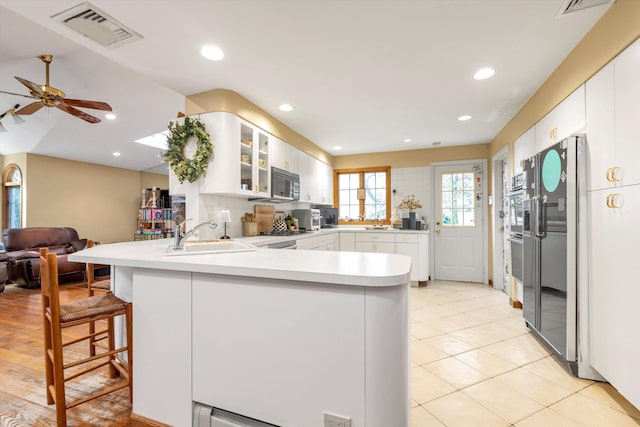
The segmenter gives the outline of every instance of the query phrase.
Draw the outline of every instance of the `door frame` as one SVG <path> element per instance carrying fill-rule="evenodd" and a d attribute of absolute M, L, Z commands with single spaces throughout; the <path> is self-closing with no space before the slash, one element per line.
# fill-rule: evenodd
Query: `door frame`
<path fill-rule="evenodd" d="M 436 180 L 436 174 L 435 170 L 437 166 L 446 166 L 461 165 L 466 166 L 480 163 L 483 169 L 482 190 L 482 204 L 481 208 L 483 213 L 482 229 L 483 237 L 483 284 L 488 284 L 488 222 L 487 218 L 488 214 L 487 179 L 488 171 L 487 166 L 487 159 L 477 159 L 473 160 L 448 161 L 440 162 L 431 162 L 430 167 L 431 179 L 432 187 L 431 192 L 432 198 L 429 210 L 430 210 L 429 217 L 433 219 L 429 232 L 430 236 L 429 251 L 430 255 L 429 260 L 431 275 L 431 280 L 438 280 L 435 274 L 435 235 L 434 230 L 436 219 L 435 212 L 436 198 L 440 193 L 440 187 L 439 180 Z"/>
<path fill-rule="evenodd" d="M 503 287 L 505 270 L 504 267 L 502 254 L 504 249 L 502 237 L 499 232 L 500 222 L 500 212 L 503 206 L 497 202 L 508 195 L 503 193 L 502 177 L 503 171 L 502 165 L 505 160 L 507 161 L 507 172 L 508 174 L 509 145 L 507 145 L 492 157 L 492 207 L 491 212 L 492 222 L 492 261 L 493 269 L 492 273 L 493 287 L 496 289 L 500 289 L 509 295 L 510 291 L 508 286 Z M 508 211 L 503 214 L 508 217 Z"/>

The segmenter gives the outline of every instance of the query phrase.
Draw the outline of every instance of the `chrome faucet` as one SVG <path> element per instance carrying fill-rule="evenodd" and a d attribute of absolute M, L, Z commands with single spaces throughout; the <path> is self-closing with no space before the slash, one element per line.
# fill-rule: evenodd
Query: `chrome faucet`
<path fill-rule="evenodd" d="M 190 230 L 182 234 L 182 228 L 186 221 L 179 224 L 176 223 L 176 227 L 174 239 L 174 250 L 182 249 L 185 240 L 189 237 L 197 233 L 199 229 L 205 226 L 209 226 L 212 230 L 213 229 L 217 228 L 217 223 L 211 221 L 207 221 L 199 224 L 195 226 Z"/>

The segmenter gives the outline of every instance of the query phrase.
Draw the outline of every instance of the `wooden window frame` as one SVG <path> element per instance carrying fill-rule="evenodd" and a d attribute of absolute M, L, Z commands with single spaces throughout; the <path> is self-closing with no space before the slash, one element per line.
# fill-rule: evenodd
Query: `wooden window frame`
<path fill-rule="evenodd" d="M 3 229 L 9 228 L 9 224 L 8 205 L 9 201 L 8 188 L 19 187 L 20 191 L 20 214 L 19 216 L 20 228 L 23 228 L 23 188 L 24 176 L 20 167 L 16 164 L 12 163 L 5 167 L 2 174 L 2 188 L 3 208 L 2 219 Z M 11 180 L 12 177 L 16 171 L 20 173 L 20 182 L 15 182 Z"/>
<path fill-rule="evenodd" d="M 386 172 L 386 217 L 384 221 L 368 220 L 362 221 L 358 220 L 346 221 L 339 219 L 338 223 L 341 225 L 360 225 L 383 224 L 391 224 L 391 176 L 391 166 L 383 166 L 381 167 L 353 168 L 347 169 L 338 169 L 334 170 L 334 204 L 338 209 L 340 208 L 339 189 L 339 174 L 353 174 L 358 173 L 360 177 L 360 185 L 362 189 L 364 186 L 364 174 L 369 173 Z M 360 215 L 364 215 L 365 209 L 365 200 L 359 200 L 359 209 Z"/>

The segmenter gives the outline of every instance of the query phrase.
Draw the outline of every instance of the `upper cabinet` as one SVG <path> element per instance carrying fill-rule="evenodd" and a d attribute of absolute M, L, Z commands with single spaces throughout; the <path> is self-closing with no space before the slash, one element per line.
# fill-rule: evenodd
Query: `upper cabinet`
<path fill-rule="evenodd" d="M 200 118 L 205 124 L 214 145 L 214 156 L 200 182 L 200 193 L 207 193 L 233 195 L 248 197 L 270 197 L 270 175 L 269 148 L 271 136 L 267 133 L 247 122 L 232 114 L 223 112 L 201 114 Z"/>
<path fill-rule="evenodd" d="M 615 74 L 614 62 L 611 62 L 603 68 L 586 83 L 586 104 L 588 157 L 587 162 L 587 190 L 594 190 L 612 186 L 611 176 L 606 174 L 615 164 L 615 143 L 614 82 Z"/>
<path fill-rule="evenodd" d="M 291 145 L 275 137 L 271 137 L 270 153 L 271 165 L 277 168 L 285 170 L 292 173 L 299 173 L 298 160 L 298 149 Z"/>
<path fill-rule="evenodd" d="M 588 189 L 592 190 L 636 184 L 640 183 L 640 170 L 635 163 L 640 156 L 640 126 L 638 126 L 638 115 L 640 105 L 640 43 L 636 42 L 630 46 L 611 62 L 603 68 L 587 82 L 586 102 L 587 118 L 587 143 L 589 147 Z"/>
<path fill-rule="evenodd" d="M 573 134 L 583 131 L 585 127 L 585 86 L 582 85 L 572 93 L 535 125 L 535 152 L 539 152 L 562 140 Z"/>
<path fill-rule="evenodd" d="M 535 126 L 534 126 L 518 138 L 514 143 L 514 157 L 513 176 L 523 172 L 523 160 L 531 157 L 536 153 Z"/>
<path fill-rule="evenodd" d="M 298 155 L 298 162 L 300 178 L 300 202 L 331 205 L 333 204 L 333 168 L 330 166 L 299 150 Z"/>

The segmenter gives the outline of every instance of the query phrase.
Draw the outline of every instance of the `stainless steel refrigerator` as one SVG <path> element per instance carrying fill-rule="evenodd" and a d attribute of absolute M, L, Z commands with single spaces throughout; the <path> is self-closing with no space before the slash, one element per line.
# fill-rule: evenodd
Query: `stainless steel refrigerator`
<path fill-rule="evenodd" d="M 553 145 L 524 161 L 523 242 L 523 313 L 527 326 L 575 375 L 585 378 L 602 379 L 589 365 L 588 346 L 588 303 L 586 265 L 586 145 L 584 136 L 573 136 Z"/>

